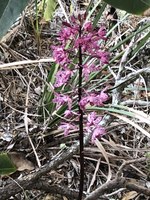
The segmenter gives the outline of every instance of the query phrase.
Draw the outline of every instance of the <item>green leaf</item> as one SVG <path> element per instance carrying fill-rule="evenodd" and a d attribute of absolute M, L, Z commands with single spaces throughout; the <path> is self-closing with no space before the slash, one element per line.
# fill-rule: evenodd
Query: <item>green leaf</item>
<path fill-rule="evenodd" d="M 47 0 L 47 4 L 44 14 L 44 19 L 47 21 L 49 21 L 52 17 L 55 10 L 56 6 L 57 5 L 55 0 Z"/>
<path fill-rule="evenodd" d="M 133 14 L 141 14 L 149 8 L 150 8 L 150 0 L 103 0 L 107 3 L 113 6 L 114 7 L 121 9 Z"/>
<path fill-rule="evenodd" d="M 51 88 L 47 85 L 46 84 L 44 90 L 41 100 L 41 107 L 39 109 L 39 114 L 42 114 L 42 116 L 44 112 L 46 115 L 47 115 L 45 111 L 44 111 L 45 109 L 49 112 L 47 113 L 52 113 L 53 111 L 53 107 L 54 109 L 55 105 L 52 101 L 52 100 L 54 97 L 53 92 L 53 88 Z M 59 66 L 59 65 L 54 63 L 50 68 L 50 69 L 47 79 L 47 84 L 48 82 L 50 86 L 51 84 L 51 87 L 53 87 L 55 80 L 55 76 L 58 70 Z M 43 106 L 44 104 L 44 108 Z"/>
<path fill-rule="evenodd" d="M 39 6 L 39 10 L 43 12 L 43 8 L 45 7 L 44 12 L 44 20 L 46 21 L 50 21 L 56 8 L 57 2 L 56 4 L 56 0 L 42 0 L 42 1 Z"/>
<path fill-rule="evenodd" d="M 133 55 L 134 56 L 140 49 L 141 48 L 144 46 L 150 37 L 150 32 L 144 36 L 139 42 L 136 47 L 131 53 L 131 59 Z"/>
<path fill-rule="evenodd" d="M 0 38 L 5 35 L 7 31 L 19 16 L 21 12 L 22 12 L 29 1 L 30 0 L 0 0 Z"/>
<path fill-rule="evenodd" d="M 1 153 L 0 156 L 0 175 L 8 175 L 12 173 L 16 172 L 16 170 L 17 170 L 15 166 L 12 162 L 7 153 Z"/>

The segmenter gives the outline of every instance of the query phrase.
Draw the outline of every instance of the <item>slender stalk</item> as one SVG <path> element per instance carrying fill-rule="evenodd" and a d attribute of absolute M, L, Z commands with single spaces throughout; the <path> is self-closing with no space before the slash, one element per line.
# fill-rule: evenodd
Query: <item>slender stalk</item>
<path fill-rule="evenodd" d="M 79 105 L 79 132 L 80 148 L 80 178 L 79 195 L 78 200 L 82 200 L 83 191 L 84 181 L 84 154 L 83 149 L 84 151 L 83 136 L 83 112 L 81 108 L 80 107 Z M 82 50 L 80 45 L 79 48 L 79 77 L 78 94 L 78 100 L 80 103 L 80 101 L 82 97 Z M 80 24 L 79 37 L 81 37 L 81 28 L 82 28 Z"/>

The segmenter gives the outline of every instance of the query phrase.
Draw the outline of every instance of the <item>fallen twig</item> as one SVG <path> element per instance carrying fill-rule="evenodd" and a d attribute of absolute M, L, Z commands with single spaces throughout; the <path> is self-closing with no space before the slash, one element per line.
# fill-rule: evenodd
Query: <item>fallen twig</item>
<path fill-rule="evenodd" d="M 22 179 L 13 181 L 8 185 L 5 187 L 0 189 L 0 194 L 1 200 L 7 200 L 8 198 L 17 194 L 23 190 L 31 190 L 38 179 L 39 179 L 44 175 L 54 169 L 55 169 L 61 164 L 65 161 L 71 158 L 74 154 L 78 152 L 79 148 L 79 144 L 77 141 L 77 143 L 69 148 L 64 148 L 66 149 L 61 150 L 61 152 L 55 156 L 45 165 L 40 168 L 35 172 L 23 177 Z M 84 143 L 85 145 L 89 142 L 90 138 L 90 134 L 87 134 L 85 138 Z"/>

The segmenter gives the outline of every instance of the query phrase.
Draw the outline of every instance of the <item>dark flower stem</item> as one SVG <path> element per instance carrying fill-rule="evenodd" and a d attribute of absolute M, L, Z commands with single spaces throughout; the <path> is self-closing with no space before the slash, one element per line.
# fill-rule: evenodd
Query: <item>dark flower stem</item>
<path fill-rule="evenodd" d="M 80 104 L 79 106 L 79 133 L 80 149 L 80 178 L 79 195 L 78 200 L 82 200 L 83 191 L 84 181 L 84 150 L 83 152 L 84 148 L 83 139 L 84 139 L 83 134 L 83 111 L 80 107 Z M 79 103 L 82 97 L 82 49 L 80 44 L 79 49 L 79 78 L 78 93 L 78 97 Z M 81 37 L 81 30 L 82 26 L 80 25 L 79 33 L 79 37 Z"/>

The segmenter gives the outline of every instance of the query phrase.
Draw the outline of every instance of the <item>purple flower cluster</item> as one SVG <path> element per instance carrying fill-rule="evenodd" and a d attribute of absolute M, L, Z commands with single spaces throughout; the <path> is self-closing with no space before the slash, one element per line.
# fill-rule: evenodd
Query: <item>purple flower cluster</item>
<path fill-rule="evenodd" d="M 103 91 L 102 90 L 99 94 L 93 93 L 89 94 L 89 95 L 82 98 L 79 104 L 80 104 L 81 109 L 82 109 L 84 110 L 86 105 L 89 104 L 92 106 L 101 106 L 104 104 L 102 103 L 108 100 L 108 95 Z"/>
<path fill-rule="evenodd" d="M 77 63 L 73 63 L 73 60 L 76 56 L 81 46 L 83 63 L 82 68 L 84 80 L 88 82 L 91 73 L 99 71 L 103 65 L 108 63 L 109 54 L 103 50 L 100 42 L 104 41 L 105 43 L 106 37 L 106 31 L 104 26 L 103 26 L 97 30 L 95 29 L 90 21 L 82 24 L 82 30 L 81 27 L 81 21 L 73 16 L 71 18 L 72 23 L 71 24 L 64 22 L 58 38 L 59 44 L 58 46 L 52 46 L 53 54 L 54 61 L 59 64 L 60 68 L 56 74 L 54 87 L 57 89 L 58 88 L 61 93 L 55 92 L 53 102 L 56 103 L 56 109 L 63 105 L 67 106 L 67 110 L 65 111 L 64 116 L 67 120 L 67 122 L 65 122 L 59 127 L 64 130 L 64 134 L 68 135 L 70 130 L 76 129 L 76 124 L 71 122 L 77 120 L 78 121 L 79 114 L 72 111 L 72 107 L 73 99 L 77 94 L 76 93 L 69 95 L 64 93 L 62 87 L 68 85 L 69 80 L 74 76 L 78 68 Z M 108 100 L 108 96 L 104 89 L 100 93 L 89 92 L 85 92 L 82 97 L 79 103 L 80 108 L 85 112 L 87 105 L 96 106 L 102 106 L 104 102 Z M 102 118 L 97 116 L 95 112 L 93 112 L 87 115 L 87 122 L 85 127 L 85 131 L 93 131 L 92 138 L 92 143 L 97 138 L 105 133 L 105 129 L 99 124 Z M 79 30 L 83 31 L 80 37 L 79 35 Z M 68 123 L 68 119 L 71 121 Z M 93 60 L 91 63 L 91 58 Z M 73 91 L 76 92 L 76 90 Z"/>
<path fill-rule="evenodd" d="M 93 131 L 92 138 L 92 143 L 94 143 L 94 140 L 100 136 L 104 135 L 105 133 L 105 128 L 99 125 L 100 121 L 101 123 L 102 117 L 97 116 L 96 112 L 92 112 L 88 115 L 87 120 L 86 129 L 87 131 L 91 130 Z"/>

